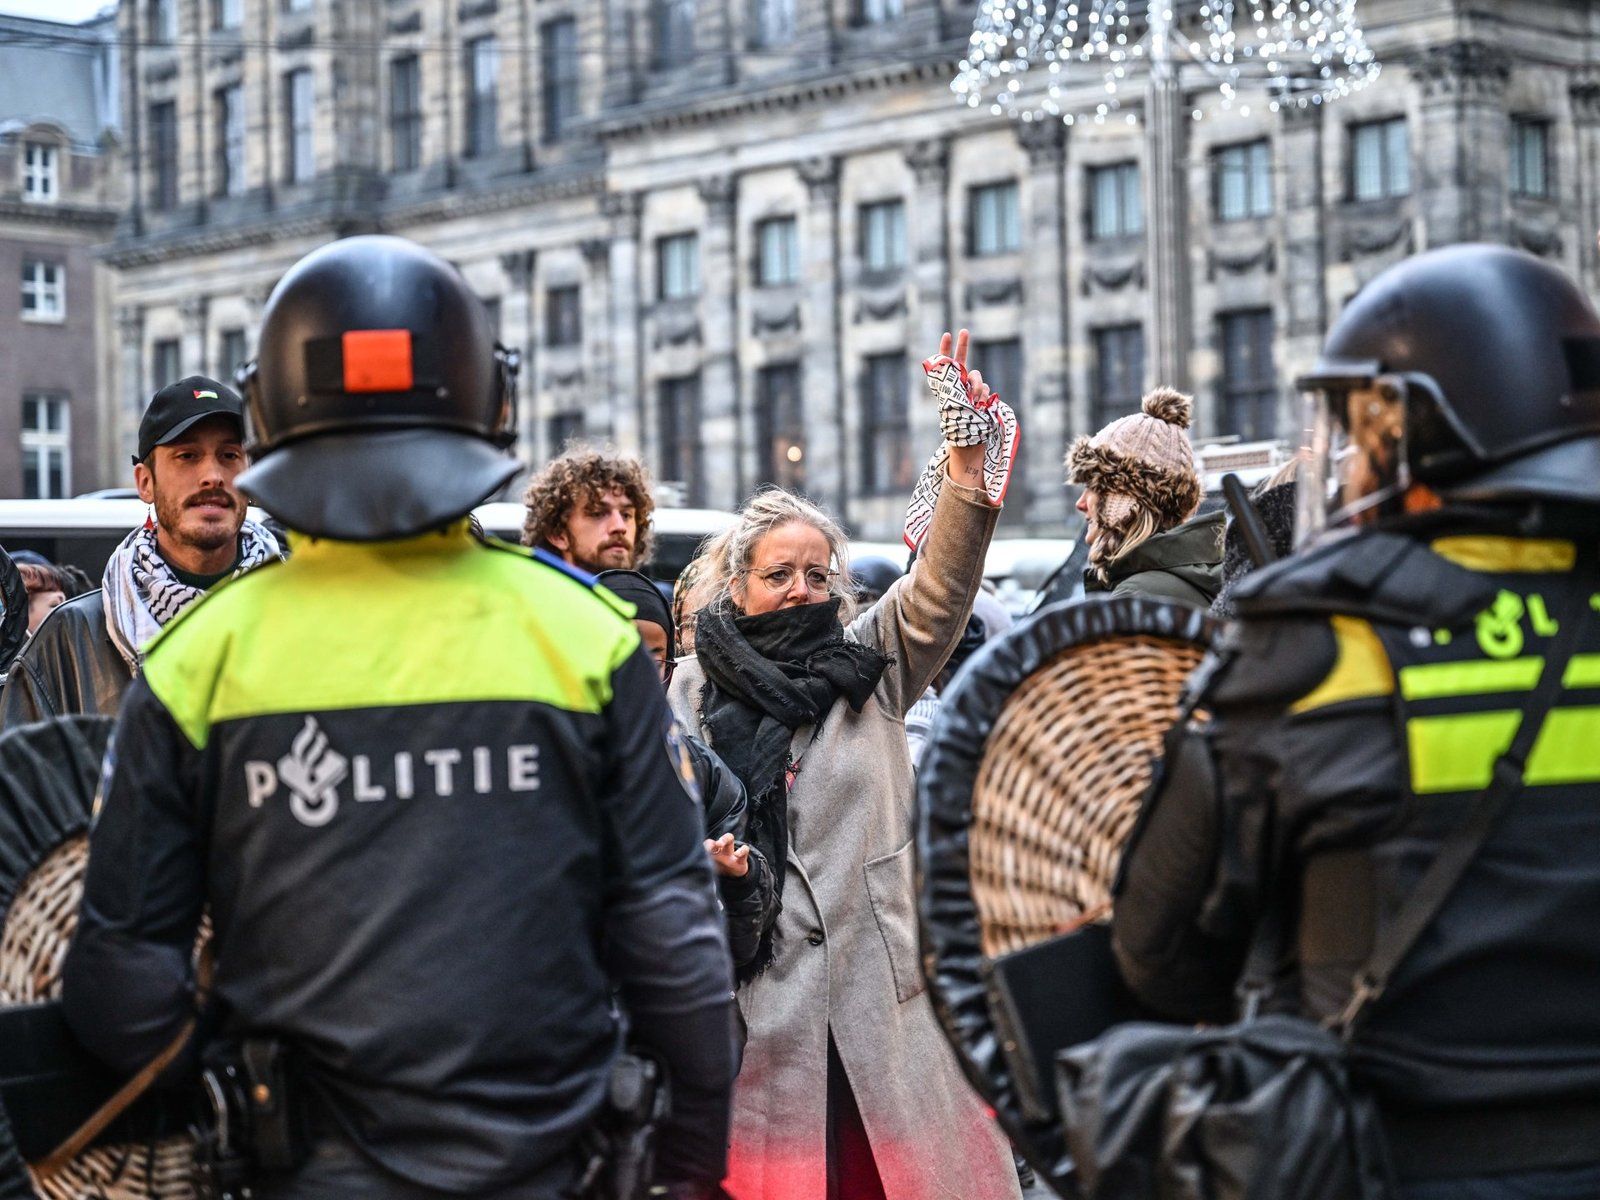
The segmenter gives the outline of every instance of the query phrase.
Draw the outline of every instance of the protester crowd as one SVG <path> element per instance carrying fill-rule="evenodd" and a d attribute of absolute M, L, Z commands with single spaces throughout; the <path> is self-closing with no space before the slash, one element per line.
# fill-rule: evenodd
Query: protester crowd
<path fill-rule="evenodd" d="M 998 512 L 979 492 L 954 483 L 941 495 L 927 538 L 906 569 L 887 560 L 861 563 L 852 577 L 843 529 L 814 504 L 771 488 L 760 493 L 666 592 L 636 569 L 650 561 L 653 503 L 647 471 L 635 459 L 579 445 L 549 464 L 527 485 L 524 538 L 634 606 L 634 623 L 686 730 L 680 741 L 702 798 L 706 851 L 713 864 L 740 998 L 742 1065 L 732 1125 L 728 1187 L 734 1196 L 789 1197 L 1015 1196 L 1019 1178 L 1001 1137 L 961 1078 L 922 994 L 913 907 L 911 846 L 912 770 L 943 690 L 966 657 L 1012 623 L 1004 607 L 981 587 L 981 561 Z M 246 465 L 243 403 L 224 383 L 194 376 L 159 390 L 142 419 L 134 480 L 152 515 L 112 556 L 97 590 L 75 568 L 54 566 L 25 551 L 14 556 L 29 596 L 28 636 L 0 699 L 0 722 L 7 728 L 74 713 L 116 714 L 149 640 L 221 582 L 288 552 L 252 521 L 235 481 Z"/>
<path fill-rule="evenodd" d="M 982 563 L 999 516 L 993 474 L 995 434 L 1016 429 L 982 417 L 996 411 L 964 333 L 940 346 L 929 364 L 960 383 L 962 404 L 940 404 L 944 444 L 919 487 L 915 547 L 907 562 L 850 560 L 844 528 L 811 500 L 771 486 L 752 495 L 672 586 L 642 573 L 650 559 L 654 500 L 643 464 L 610 448 L 575 445 L 537 471 L 524 493 L 527 552 L 573 586 L 615 607 L 585 611 L 586 629 L 621 615 L 611 661 L 593 686 L 597 713 L 614 704 L 671 726 L 666 738 L 671 771 L 697 796 L 701 867 L 713 879 L 738 1031 L 731 1103 L 716 1106 L 716 1071 L 699 1078 L 681 1063 L 688 1154 L 667 1156 L 680 1170 L 674 1194 L 739 1200 L 982 1200 L 1020 1195 L 1019 1169 L 998 1127 L 964 1078 L 924 991 L 913 840 L 917 763 L 942 698 L 969 657 L 1013 619 L 982 584 Z M 1257 752 L 1226 740 L 1256 736 L 1284 705 L 1343 720 L 1350 699 L 1374 701 L 1352 728 L 1373 745 L 1391 694 L 1374 683 L 1384 621 L 1413 623 L 1441 646 L 1480 610 L 1485 583 L 1568 558 L 1552 551 L 1462 550 L 1455 576 L 1427 558 L 1431 527 L 1399 525 L 1361 545 L 1387 545 L 1392 558 L 1464 604 L 1424 603 L 1420 583 L 1363 610 L 1352 589 L 1383 590 L 1391 566 L 1364 560 L 1288 589 L 1286 572 L 1257 572 L 1243 531 L 1206 497 L 1188 435 L 1195 400 L 1163 385 L 1143 397 L 1140 409 L 1076 440 L 1065 457 L 1064 486 L 1077 487 L 1086 553 L 1083 591 L 1243 614 L 1241 650 L 1225 650 L 1220 672 L 1202 673 L 1220 720 L 1194 735 L 1225 765 L 1204 777 L 1204 799 L 1160 809 L 1142 832 L 1118 898 L 1116 948 L 1130 985 L 1155 1009 L 1225 1023 L 1253 929 L 1275 888 L 1297 887 L 1304 836 L 1241 809 L 1288 787 Z M 27 636 L 0 696 L 0 729 L 76 713 L 117 714 L 125 696 L 158 744 L 175 718 L 184 767 L 204 746 L 200 717 L 153 710 L 181 666 L 162 666 L 149 687 L 136 687 L 154 645 L 181 663 L 162 630 L 227 582 L 294 555 L 349 554 L 371 540 L 376 574 L 385 554 L 467 555 L 466 506 L 435 503 L 438 530 L 379 522 L 356 533 L 314 510 L 283 514 L 297 533 L 287 546 L 247 517 L 245 401 L 215 380 L 176 380 L 153 395 L 140 427 L 133 476 L 152 517 L 117 549 L 98 587 L 72 567 L 14 554 L 27 597 Z M 491 1139 L 473 1152 L 482 1170 L 434 1171 L 426 1144 L 409 1150 L 353 1122 L 344 1151 L 406 1177 L 405 1195 L 498 1194 L 509 1182 Z M 1331 486 L 1300 458 L 1257 489 L 1249 521 L 1281 557 L 1294 551 L 1297 494 Z M 1406 441 L 1389 429 L 1366 448 L 1373 470 L 1401 490 L 1385 496 L 1397 516 L 1452 511 L 1449 486 L 1479 468 L 1466 465 L 1424 495 L 1396 468 Z M 1501 512 L 1494 537 L 1569 537 L 1594 499 L 1565 458 L 1557 472 L 1575 509 Z M 1545 1093 L 1526 1073 L 1497 1091 L 1458 1068 L 1475 1117 L 1498 1106 L 1523 1112 L 1581 1095 L 1587 1050 L 1571 1083 Z M 1471 1174 L 1593 1170 L 1582 1122 L 1544 1159 L 1510 1151 L 1472 1163 Z M 1544 318 L 1572 345 L 1600 345 L 1600 325 L 1580 297 Z M 1361 959 L 1349 944 L 1306 965 L 1320 969 L 1318 1011 L 1347 998 L 1330 978 Z M 1464 490 L 1476 502 L 1510 505 L 1541 498 L 1537 470 L 1497 489 Z M 104 914 L 89 922 L 91 949 L 75 950 L 77 977 L 92 977 L 116 922 Z M 1317 827 L 1332 846 L 1359 828 L 1371 843 L 1392 809 Z M 625 845 L 620 852 L 654 864 L 638 887 L 658 889 L 686 868 Z M 1260 872 L 1211 853 L 1219 837 L 1240 835 L 1262 863 Z M 156 785 L 120 763 L 110 800 Z M 516 619 L 560 642 L 560 609 Z M 1381 771 L 1363 784 L 1367 798 L 1423 791 L 1398 787 Z M 1251 632 L 1301 640 L 1288 665 Z M 1482 266 L 1516 282 L 1530 269 L 1519 257 Z M 1442 1103 L 1428 1085 L 1400 1089 L 1413 1107 Z M 1577 1196 L 1559 1177 L 1547 1193 L 1510 1188 L 1480 1194 Z M 1473 535 L 1487 518 L 1440 523 L 1447 536 Z M 362 1103 L 386 1104 L 383 1078 L 363 1081 Z M 1345 896 L 1370 886 L 1371 872 L 1340 875 Z M 1416 1156 L 1426 1174 L 1448 1169 L 1448 1152 Z M 1335 792 L 1346 785 L 1318 759 L 1311 775 Z M 623 768 L 595 759 L 603 795 Z M 1169 794 L 1200 785 L 1183 772 L 1167 777 Z M 587 732 L 562 751 L 581 759 L 594 746 Z M 426 1077 L 394 1068 L 406 1088 L 427 1089 Z M 1562 778 L 1587 788 L 1596 777 L 1571 766 Z M 1497 1042 L 1462 1034 L 1463 1056 Z M 1226 654 L 1260 654 L 1255 676 Z M 650 892 L 665 907 L 688 904 L 669 889 Z M 1370 377 L 1364 385 L 1386 405 L 1399 401 Z M 1320 383 L 1338 407 L 1348 385 Z M 649 971 L 617 990 L 625 1005 Z M 1412 1052 L 1400 1043 L 1386 1049 L 1393 1064 Z"/>

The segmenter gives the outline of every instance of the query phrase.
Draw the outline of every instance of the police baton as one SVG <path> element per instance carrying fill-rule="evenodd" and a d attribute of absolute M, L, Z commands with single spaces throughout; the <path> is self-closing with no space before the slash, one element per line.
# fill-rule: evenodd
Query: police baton
<path fill-rule="evenodd" d="M 1259 568 L 1272 564 L 1278 557 L 1261 522 L 1259 515 L 1251 502 L 1245 486 L 1236 474 L 1230 473 L 1222 478 L 1222 487 L 1229 509 L 1255 567 Z"/>

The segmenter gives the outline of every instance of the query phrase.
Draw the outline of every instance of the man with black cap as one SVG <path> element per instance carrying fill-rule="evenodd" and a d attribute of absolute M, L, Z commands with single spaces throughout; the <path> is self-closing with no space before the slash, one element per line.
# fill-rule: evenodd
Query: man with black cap
<path fill-rule="evenodd" d="M 359 235 L 317 249 L 285 274 L 265 306 L 256 359 L 243 371 L 255 461 L 238 486 L 288 527 L 295 555 L 215 592 L 153 646 L 124 703 L 89 855 L 77 933 L 63 971 L 64 1014 L 88 1049 L 125 1071 L 153 1059 L 195 1016 L 194 938 L 208 905 L 215 947 L 213 1031 L 202 1057 L 218 1079 L 240 1079 L 241 1108 L 227 1127 L 250 1126 L 250 1191 L 259 1200 L 573 1196 L 618 1080 L 623 1034 L 665 1064 L 673 1105 L 658 1139 L 657 1181 L 683 1197 L 710 1197 L 724 1173 L 734 1063 L 732 978 L 695 796 L 655 671 L 621 605 L 551 556 L 475 536 L 468 515 L 514 475 L 516 355 L 496 344 L 484 306 L 454 266 L 402 238 Z"/>
<path fill-rule="evenodd" d="M 771 961 L 771 935 L 781 904 L 770 865 L 760 850 L 745 841 L 748 799 L 743 785 L 715 752 L 698 738 L 685 734 L 681 737 L 689 755 L 704 806 L 705 846 L 716 871 L 719 895 L 727 921 L 730 949 L 737 977 L 743 983 Z M 669 684 L 676 665 L 672 617 L 669 605 L 656 584 L 639 571 L 617 569 L 600 572 L 595 580 L 613 594 L 634 606 L 633 622 L 644 646 L 659 669 L 663 689 Z"/>
<path fill-rule="evenodd" d="M 109 559 L 101 587 L 58 606 L 42 624 L 14 666 L 0 699 L 0 728 L 76 713 L 114 715 L 131 678 L 138 672 L 144 647 L 171 619 L 220 582 L 280 555 L 272 533 L 246 517 L 246 503 L 234 483 L 245 467 L 243 404 L 237 393 L 211 379 L 191 375 L 157 391 L 141 421 L 133 473 L 140 497 L 153 511 L 143 527 L 131 532 Z"/>

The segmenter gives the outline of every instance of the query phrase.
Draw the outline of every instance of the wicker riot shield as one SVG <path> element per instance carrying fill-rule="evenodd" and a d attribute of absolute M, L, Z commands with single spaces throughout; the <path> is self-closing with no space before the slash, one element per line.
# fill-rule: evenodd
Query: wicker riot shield
<path fill-rule="evenodd" d="M 63 962 L 75 928 L 87 857 L 87 828 L 112 718 L 79 716 L 19 727 L 0 737 L 0 931 L 0 1097 L 0 1200 L 40 1197 L 49 1200 L 184 1200 L 194 1194 L 189 1180 L 192 1145 L 187 1136 L 157 1136 L 157 1130 L 181 1127 L 182 1106 L 142 1100 L 97 1143 L 45 1180 L 23 1165 L 53 1150 L 117 1088 L 121 1080 L 99 1066 L 72 1040 L 57 1012 Z"/>
<path fill-rule="evenodd" d="M 923 961 L 936 1011 L 964 1069 L 1022 1155 L 1060 1195 L 1073 1195 L 1072 1175 L 1055 1118 L 1051 1064 L 1055 1050 L 1092 1037 L 1116 1021 L 1140 1015 L 1115 974 L 1105 925 L 1088 923 L 1107 912 L 1115 867 L 1150 781 L 1163 736 L 1175 720 L 1182 685 L 1204 654 L 1219 624 L 1209 614 L 1180 604 L 1132 598 L 1097 598 L 1051 606 L 978 652 L 945 696 L 919 770 L 917 832 Z"/>

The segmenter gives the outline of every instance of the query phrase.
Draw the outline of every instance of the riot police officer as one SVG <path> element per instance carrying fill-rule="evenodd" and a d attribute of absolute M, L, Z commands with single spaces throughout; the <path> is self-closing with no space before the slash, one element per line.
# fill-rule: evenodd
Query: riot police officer
<path fill-rule="evenodd" d="M 1463 246 L 1422 254 L 1373 279 L 1342 313 L 1310 378 L 1311 437 L 1298 479 L 1302 551 L 1247 578 L 1236 593 L 1238 620 L 1197 676 L 1198 714 L 1171 744 L 1164 777 L 1126 854 L 1112 928 L 1119 968 L 1138 997 L 1175 1018 L 1229 1020 L 1244 960 L 1272 963 L 1276 1003 L 1322 1021 L 1344 1012 L 1375 949 L 1433 861 L 1483 795 L 1509 797 L 1464 871 L 1365 1012 L 1351 1044 L 1353 1075 L 1376 1099 L 1405 1197 L 1572 1197 L 1600 1195 L 1600 1007 L 1592 1001 L 1600 951 L 1600 585 L 1600 320 L 1580 290 L 1555 267 L 1505 247 Z M 1577 641 L 1522 770 L 1489 790 L 1539 682 L 1566 625 Z"/>
<path fill-rule="evenodd" d="M 293 557 L 226 585 L 162 633 L 124 704 L 92 845 L 79 929 L 65 972 L 66 1013 L 86 1045 L 125 1070 L 153 1056 L 194 1011 L 191 950 L 204 906 L 213 922 L 215 1046 L 239 1045 L 252 1105 L 300 1117 L 256 1136 L 281 1169 L 254 1180 L 258 1197 L 570 1196 L 624 1031 L 610 995 L 621 992 L 631 1039 L 666 1060 L 674 1112 L 661 1136 L 660 1179 L 709 1191 L 723 1175 L 733 1065 L 731 972 L 696 805 L 682 780 L 665 699 L 625 607 L 549 558 L 473 536 L 467 513 L 512 477 L 515 357 L 495 344 L 483 306 L 452 266 L 400 238 L 355 236 L 315 251 L 290 270 L 268 300 L 256 360 L 241 373 L 255 435 L 254 463 L 238 485 L 291 529 Z M 279 1142 L 305 1129 L 309 1157 Z"/>

